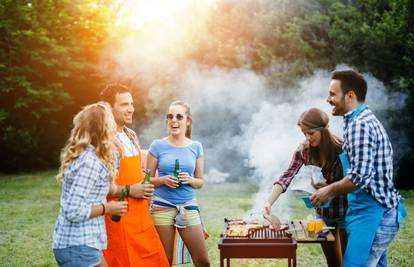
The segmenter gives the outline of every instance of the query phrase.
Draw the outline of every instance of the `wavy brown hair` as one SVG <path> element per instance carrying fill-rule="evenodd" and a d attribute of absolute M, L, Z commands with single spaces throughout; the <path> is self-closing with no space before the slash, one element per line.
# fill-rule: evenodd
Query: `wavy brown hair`
<path fill-rule="evenodd" d="M 65 171 L 75 159 L 79 157 L 89 144 L 93 145 L 98 158 L 101 159 L 108 170 L 110 175 L 111 188 L 116 175 L 114 148 L 115 149 L 116 124 L 109 104 L 105 102 L 99 102 L 84 107 L 74 118 L 73 121 L 74 126 L 72 130 L 65 146 L 61 152 L 60 159 L 61 163 L 59 171 L 56 177 L 58 181 L 63 181 Z"/>
<path fill-rule="evenodd" d="M 329 118 L 327 114 L 323 111 L 317 108 L 311 108 L 302 113 L 298 121 L 298 126 L 300 126 L 307 130 L 318 130 L 321 134 L 321 138 L 320 143 L 318 147 L 309 147 L 309 164 L 320 166 L 323 170 L 329 171 L 333 168 L 336 162 L 341 151 L 342 141 L 339 137 L 331 133 L 328 128 L 329 122 Z"/>

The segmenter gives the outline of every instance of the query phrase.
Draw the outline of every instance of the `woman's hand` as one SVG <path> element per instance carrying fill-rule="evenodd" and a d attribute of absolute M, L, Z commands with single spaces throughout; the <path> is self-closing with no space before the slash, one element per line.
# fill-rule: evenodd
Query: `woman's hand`
<path fill-rule="evenodd" d="M 128 202 L 124 201 L 110 201 L 105 204 L 105 212 L 111 214 L 109 215 L 114 215 L 121 216 L 125 214 L 127 210 Z"/>
<path fill-rule="evenodd" d="M 187 184 L 192 185 L 194 181 L 195 178 L 191 177 L 187 172 L 180 172 L 178 176 L 182 184 Z"/>
<path fill-rule="evenodd" d="M 171 188 L 177 188 L 178 186 L 178 180 L 175 176 L 169 175 L 164 176 L 160 177 L 163 179 L 163 184 Z"/>
<path fill-rule="evenodd" d="M 264 207 L 262 211 L 263 216 L 266 220 L 270 221 L 271 211 L 271 206 L 269 202 L 266 202 L 264 205 Z"/>

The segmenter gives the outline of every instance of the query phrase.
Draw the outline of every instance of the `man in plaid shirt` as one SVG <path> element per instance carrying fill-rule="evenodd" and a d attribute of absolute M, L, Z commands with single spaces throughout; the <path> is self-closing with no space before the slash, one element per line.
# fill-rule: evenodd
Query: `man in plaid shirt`
<path fill-rule="evenodd" d="M 346 216 L 346 229 L 348 236 L 348 242 L 342 266 L 387 266 L 387 248 L 396 235 L 405 211 L 400 196 L 395 188 L 392 180 L 393 174 L 393 152 L 391 144 L 385 129 L 368 107 L 364 103 L 368 85 L 362 75 L 353 70 L 333 71 L 327 102 L 333 107 L 332 112 L 334 116 L 344 116 L 344 136 L 343 151 L 341 159 L 344 170 L 344 179 L 320 189 L 312 195 L 311 199 L 314 206 L 325 202 L 330 198 L 339 194 L 348 193 L 348 210 Z"/>

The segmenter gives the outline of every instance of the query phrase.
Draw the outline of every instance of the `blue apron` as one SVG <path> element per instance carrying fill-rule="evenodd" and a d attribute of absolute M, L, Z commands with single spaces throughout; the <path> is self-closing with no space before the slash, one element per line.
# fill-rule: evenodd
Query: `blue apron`
<path fill-rule="evenodd" d="M 343 267 L 354 266 L 366 266 L 368 258 L 376 232 L 383 217 L 386 208 L 384 207 L 364 190 L 359 188 L 353 192 L 347 194 L 348 203 L 348 207 L 345 220 L 346 225 L 345 228 L 348 236 L 348 240 L 343 261 Z M 339 156 L 343 169 L 343 174 L 345 178 L 350 165 L 348 158 L 344 150 Z M 402 201 L 399 201 L 398 208 L 398 222 L 402 221 L 406 214 Z M 352 120 L 365 109 L 365 104 L 358 107 L 352 115 L 351 120 Z"/>

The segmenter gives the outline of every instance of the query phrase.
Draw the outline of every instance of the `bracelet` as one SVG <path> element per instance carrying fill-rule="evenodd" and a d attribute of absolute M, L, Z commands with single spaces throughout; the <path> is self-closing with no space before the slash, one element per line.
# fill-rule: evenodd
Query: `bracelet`
<path fill-rule="evenodd" d="M 102 212 L 102 214 L 100 215 L 104 216 L 105 214 L 105 205 L 102 203 L 101 205 L 103 209 Z"/>
<path fill-rule="evenodd" d="M 125 187 L 126 191 L 126 197 L 129 197 L 130 193 L 130 185 L 126 185 Z"/>

